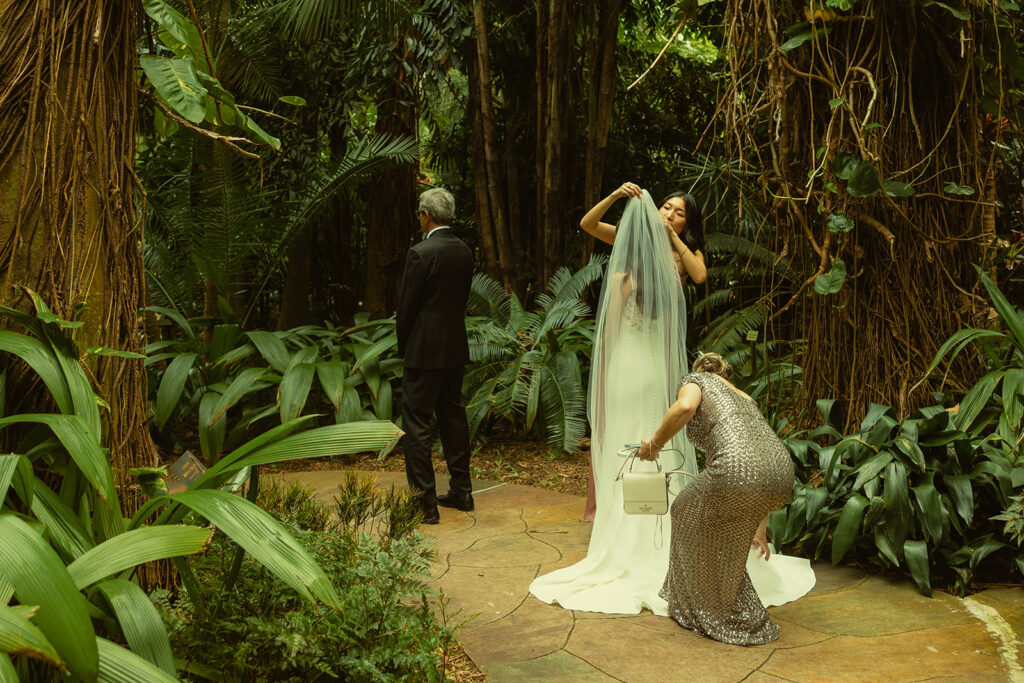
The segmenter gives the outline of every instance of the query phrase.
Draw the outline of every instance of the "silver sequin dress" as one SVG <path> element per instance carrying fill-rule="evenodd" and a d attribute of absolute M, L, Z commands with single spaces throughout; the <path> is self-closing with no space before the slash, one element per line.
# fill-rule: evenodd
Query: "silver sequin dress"
<path fill-rule="evenodd" d="M 751 583 L 745 569 L 751 543 L 761 519 L 783 505 L 789 496 L 794 482 L 794 467 L 790 456 L 753 401 L 736 393 L 720 377 L 705 372 L 686 375 L 679 384 L 695 383 L 702 391 L 702 400 L 686 430 L 691 443 L 705 453 L 705 470 L 679 493 L 671 508 L 672 526 L 669 568 L 661 594 L 668 602 L 669 614 L 682 626 L 719 641 L 739 645 L 757 645 L 777 640 L 779 628 L 769 617 Z"/>

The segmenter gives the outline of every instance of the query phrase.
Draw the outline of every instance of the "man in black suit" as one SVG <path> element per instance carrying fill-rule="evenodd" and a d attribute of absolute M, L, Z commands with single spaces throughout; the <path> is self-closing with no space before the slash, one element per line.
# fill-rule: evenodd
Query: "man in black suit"
<path fill-rule="evenodd" d="M 439 522 L 438 504 L 467 511 L 474 508 L 469 469 L 470 456 L 467 419 L 462 398 L 462 380 L 469 353 L 465 322 L 465 312 L 473 271 L 472 251 L 453 233 L 448 224 L 454 216 L 454 197 L 444 188 L 434 188 L 420 195 L 418 216 L 421 230 L 427 236 L 408 251 L 397 313 L 398 350 L 404 361 L 403 390 L 403 428 L 406 432 L 403 442 L 408 483 L 417 493 L 426 523 L 435 524 Z M 437 497 L 431 454 L 431 419 L 435 411 L 450 478 L 449 493 Z"/>

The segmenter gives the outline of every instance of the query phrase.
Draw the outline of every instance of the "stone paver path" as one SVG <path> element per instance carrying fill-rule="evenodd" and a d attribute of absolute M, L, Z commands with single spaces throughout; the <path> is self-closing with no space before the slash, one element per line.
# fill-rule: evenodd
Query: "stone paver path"
<path fill-rule="evenodd" d="M 434 566 L 434 584 L 451 600 L 446 611 L 456 621 L 470 619 L 459 632 L 459 640 L 471 658 L 492 682 L 515 681 L 886 681 L 960 680 L 1024 682 L 1024 589 L 990 589 L 963 600 L 937 591 L 931 599 L 920 595 L 910 580 L 866 575 L 855 570 L 816 562 L 817 585 L 807 597 L 769 611 L 782 628 L 779 640 L 769 645 L 745 648 L 718 643 L 685 630 L 667 618 L 650 615 L 609 615 L 572 611 L 541 603 L 527 591 L 533 577 L 576 562 L 585 556 L 591 526 L 581 521 L 583 500 L 554 491 L 474 481 L 476 510 L 468 513 L 442 508 L 440 525 L 420 527 L 435 540 L 438 556 Z M 328 500 L 345 473 L 319 471 L 284 475 L 312 486 Z M 405 484 L 403 473 L 365 473 L 385 486 Z"/>

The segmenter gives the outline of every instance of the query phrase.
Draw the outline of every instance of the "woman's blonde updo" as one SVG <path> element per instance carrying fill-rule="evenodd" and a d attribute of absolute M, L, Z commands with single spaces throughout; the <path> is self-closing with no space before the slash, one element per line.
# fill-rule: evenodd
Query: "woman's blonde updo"
<path fill-rule="evenodd" d="M 727 361 L 720 355 L 714 352 L 711 352 L 700 355 L 694 362 L 692 368 L 692 372 L 704 372 L 714 374 L 728 380 L 731 376 L 731 367 Z"/>

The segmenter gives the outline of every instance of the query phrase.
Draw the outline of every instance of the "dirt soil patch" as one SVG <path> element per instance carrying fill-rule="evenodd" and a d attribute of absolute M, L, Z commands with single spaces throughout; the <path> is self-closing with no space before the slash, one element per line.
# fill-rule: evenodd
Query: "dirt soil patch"
<path fill-rule="evenodd" d="M 589 460 L 589 442 L 585 442 L 585 448 L 580 454 L 554 453 L 543 443 L 510 440 L 504 441 L 492 439 L 473 452 L 470 463 L 471 474 L 474 478 L 550 489 L 581 497 L 586 495 Z M 400 446 L 382 460 L 374 453 L 369 453 L 323 458 L 288 461 L 267 467 L 273 471 L 306 471 L 344 469 L 356 469 L 370 471 L 404 471 L 404 457 Z M 435 448 L 433 454 L 434 468 L 439 480 L 445 480 L 448 474 L 442 454 Z"/>

